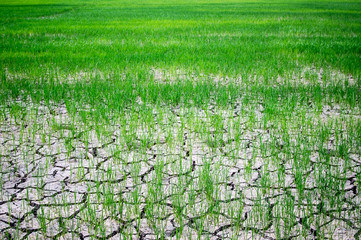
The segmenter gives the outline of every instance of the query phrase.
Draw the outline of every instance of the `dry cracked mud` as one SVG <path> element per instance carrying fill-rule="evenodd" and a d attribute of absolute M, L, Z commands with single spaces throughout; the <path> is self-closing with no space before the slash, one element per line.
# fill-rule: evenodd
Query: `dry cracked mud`
<path fill-rule="evenodd" d="M 78 122 L 69 116 L 66 107 L 61 104 L 51 107 L 27 105 L 30 113 L 24 117 L 10 117 L 1 122 L 0 129 L 1 184 L 0 213 L 0 238 L 5 239 L 212 239 L 316 239 L 320 238 L 335 239 L 359 239 L 361 234 L 360 208 L 361 198 L 357 184 L 360 173 L 361 157 L 352 148 L 346 160 L 333 153 L 337 149 L 332 138 L 326 147 L 327 153 L 316 147 L 307 150 L 308 155 L 298 158 L 307 162 L 306 167 L 294 160 L 298 153 L 282 151 L 284 143 L 271 128 L 267 129 L 249 127 L 240 115 L 241 104 L 236 104 L 232 110 L 220 110 L 210 106 L 208 110 L 193 110 L 198 121 L 192 124 L 186 121 L 189 111 L 178 107 L 170 108 L 160 124 L 155 111 L 151 125 L 135 123 L 131 115 L 122 123 L 111 123 L 106 126 L 95 127 Z M 326 121 L 332 118 L 340 118 L 337 108 L 324 107 L 319 119 Z M 304 133 L 305 143 L 296 143 L 298 128 L 289 131 L 290 145 L 303 145 L 313 137 Z M 212 129 L 212 124 L 219 119 L 223 124 L 221 132 Z M 262 106 L 255 112 L 254 123 L 262 120 Z M 235 119 L 239 117 L 239 121 L 235 121 L 230 124 L 224 122 L 226 118 Z M 328 179 L 327 186 L 322 186 L 322 178 Z M 272 145 L 276 151 L 263 149 Z M 210 131 L 210 134 L 202 135 L 201 131 Z M 241 134 L 236 136 L 235 126 Z M 348 114 L 341 114 L 344 119 Z"/>

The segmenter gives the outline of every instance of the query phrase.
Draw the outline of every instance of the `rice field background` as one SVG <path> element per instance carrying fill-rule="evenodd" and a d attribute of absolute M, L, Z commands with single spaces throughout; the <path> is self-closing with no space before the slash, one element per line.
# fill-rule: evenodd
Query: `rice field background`
<path fill-rule="evenodd" d="M 166 1 L 158 0 L 83 0 L 46 0 L 1 0 L 0 8 L 0 239 L 361 239 L 361 231 L 361 2 L 356 0 L 328 1 L 295 0 L 291 1 L 227 0 Z"/>

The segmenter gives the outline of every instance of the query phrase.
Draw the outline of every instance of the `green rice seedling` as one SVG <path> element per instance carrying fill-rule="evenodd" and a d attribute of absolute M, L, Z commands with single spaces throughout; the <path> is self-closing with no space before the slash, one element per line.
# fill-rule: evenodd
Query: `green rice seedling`
<path fill-rule="evenodd" d="M 47 230 L 46 216 L 45 215 L 44 208 L 42 205 L 40 208 L 40 213 L 39 211 L 38 216 L 37 218 L 39 222 L 40 228 L 43 233 L 46 234 Z"/>
<path fill-rule="evenodd" d="M 205 159 L 204 158 L 202 173 L 200 176 L 200 183 L 203 190 L 205 194 L 207 200 L 211 201 L 211 202 L 213 201 L 214 187 L 213 178 L 211 172 L 211 164 L 209 160 Z"/>
<path fill-rule="evenodd" d="M 1 35 L 0 94 L 0 188 L 2 201 L 11 201 L 30 213 L 35 203 L 43 207 L 43 230 L 29 234 L 29 238 L 46 238 L 52 235 L 52 205 L 61 205 L 56 238 L 191 238 L 270 238 L 276 234 L 276 238 L 329 238 L 340 229 L 330 225 L 345 222 L 343 238 L 358 238 L 358 233 L 360 178 L 360 53 L 358 45 L 360 41 L 360 4 L 356 1 L 322 1 L 314 3 L 304 0 L 271 2 L 249 1 L 173 1 L 151 0 L 146 2 L 86 1 L 28 2 L 6 0 L 0 7 Z M 0 230 L 29 233 L 31 228 L 14 224 Z M 120 226 L 113 233 L 107 227 L 113 220 Z M 0 219 L 5 224 L 19 219 Z M 14 210 L 9 203 L 6 216 Z M 86 191 L 87 197 L 79 201 Z"/>

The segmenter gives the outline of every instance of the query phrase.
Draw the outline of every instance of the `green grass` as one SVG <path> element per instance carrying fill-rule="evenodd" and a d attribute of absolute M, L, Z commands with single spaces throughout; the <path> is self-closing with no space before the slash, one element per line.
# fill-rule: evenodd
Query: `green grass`
<path fill-rule="evenodd" d="M 320 1 L 316 3 L 312 1 L 273 2 L 251 1 L 183 1 L 179 2 L 157 1 L 129 1 L 115 2 L 82 1 L 37 3 L 25 2 L 13 2 L 1 5 L 1 70 L 7 68 L 10 73 L 26 73 L 30 78 L 44 76 L 44 68 L 49 69 L 50 73 L 57 73 L 66 76 L 80 71 L 108 73 L 130 71 L 140 68 L 181 69 L 198 72 L 247 77 L 256 74 L 269 80 L 278 75 L 288 77 L 293 72 L 298 73 L 308 66 L 339 71 L 347 75 L 351 74 L 358 78 L 361 62 L 360 57 L 360 3 L 356 1 Z"/>
<path fill-rule="evenodd" d="M 124 239 L 144 238 L 169 239 L 253 238 L 298 239 L 359 239 L 361 235 L 361 114 L 361 45 L 361 1 L 235 1 L 159 1 L 153 0 L 143 1 L 14 1 L 4 0 L 0 6 L 0 238 L 15 239 L 107 239 L 113 237 Z"/>

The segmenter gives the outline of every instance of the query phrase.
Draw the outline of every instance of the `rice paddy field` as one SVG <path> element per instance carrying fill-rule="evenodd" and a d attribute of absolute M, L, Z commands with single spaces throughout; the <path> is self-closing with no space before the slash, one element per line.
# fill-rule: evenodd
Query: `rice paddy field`
<path fill-rule="evenodd" d="M 361 239 L 361 2 L 357 0 L 279 0 L 273 1 L 245 0 L 29 0 L 2 0 L 0 4 L 0 239 L 298 239 Z"/>

